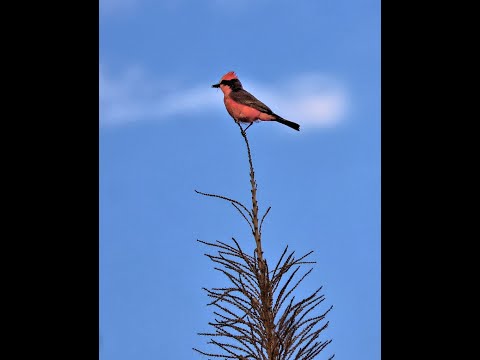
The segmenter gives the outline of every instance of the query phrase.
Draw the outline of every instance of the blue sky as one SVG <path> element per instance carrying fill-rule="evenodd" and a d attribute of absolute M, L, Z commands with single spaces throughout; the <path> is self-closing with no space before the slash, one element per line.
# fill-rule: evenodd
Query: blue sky
<path fill-rule="evenodd" d="M 253 125 L 248 131 L 256 173 L 260 211 L 273 206 L 263 226 L 263 245 L 267 259 L 274 263 L 286 244 L 299 255 L 314 249 L 315 268 L 298 293 L 304 295 L 322 285 L 325 299 L 318 311 L 334 306 L 328 317 L 330 326 L 323 336 L 334 340 L 317 358 L 326 359 L 334 352 L 337 359 L 380 360 L 380 0 L 311 0 L 307 1 L 255 0 L 214 0 L 198 1 L 176 0 L 100 0 L 100 180 L 100 360 L 203 359 L 190 348 L 209 349 L 197 333 L 208 330 L 207 322 L 213 318 L 203 288 L 226 284 L 203 254 L 209 250 L 195 239 L 228 241 L 233 235 L 246 250 L 255 248 L 245 222 L 229 203 L 196 195 L 193 189 L 225 195 L 249 204 L 248 166 L 243 141 L 235 124 L 226 112 L 221 91 L 210 87 L 226 72 L 234 70 L 246 88 L 278 114 L 301 125 L 300 132 L 270 121 Z"/>

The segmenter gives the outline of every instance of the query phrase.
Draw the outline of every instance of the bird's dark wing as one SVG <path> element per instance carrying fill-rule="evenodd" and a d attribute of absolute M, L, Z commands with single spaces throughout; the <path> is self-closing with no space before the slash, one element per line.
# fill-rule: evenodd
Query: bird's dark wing
<path fill-rule="evenodd" d="M 257 110 L 267 114 L 273 114 L 272 110 L 267 106 L 256 98 L 250 93 L 243 89 L 238 89 L 240 90 L 232 91 L 229 96 L 233 100 L 241 104 L 249 106 Z"/>

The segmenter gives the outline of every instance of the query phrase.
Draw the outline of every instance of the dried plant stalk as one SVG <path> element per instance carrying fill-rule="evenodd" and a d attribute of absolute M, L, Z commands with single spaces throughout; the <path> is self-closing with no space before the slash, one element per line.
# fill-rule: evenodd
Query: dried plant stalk
<path fill-rule="evenodd" d="M 199 353 L 212 358 L 271 360 L 313 360 L 332 340 L 320 341 L 320 335 L 328 326 L 329 322 L 324 322 L 326 316 L 333 306 L 320 315 L 312 316 L 312 312 L 325 299 L 320 293 L 321 287 L 307 297 L 297 301 L 293 293 L 311 272 L 311 268 L 297 280 L 294 280 L 301 266 L 315 263 L 306 259 L 312 252 L 306 254 L 297 259 L 293 251 L 287 255 L 288 245 L 284 250 L 273 271 L 269 271 L 268 263 L 264 257 L 261 241 L 261 227 L 266 216 L 270 210 L 270 206 L 259 221 L 257 195 L 257 187 L 249 143 L 245 132 L 237 122 L 246 145 L 250 169 L 250 177 L 252 206 L 251 210 L 236 200 L 223 196 L 195 191 L 201 195 L 219 198 L 230 202 L 240 213 L 249 225 L 256 244 L 253 256 L 245 253 L 233 237 L 232 244 L 219 241 L 214 243 L 197 240 L 217 251 L 216 254 L 204 254 L 217 265 L 215 269 L 225 275 L 230 283 L 229 287 L 208 289 L 204 288 L 211 300 L 209 305 L 215 307 L 215 320 L 209 323 L 216 331 L 209 333 L 198 333 L 210 338 L 209 344 L 215 345 L 218 352 L 210 353 L 193 348 Z"/>

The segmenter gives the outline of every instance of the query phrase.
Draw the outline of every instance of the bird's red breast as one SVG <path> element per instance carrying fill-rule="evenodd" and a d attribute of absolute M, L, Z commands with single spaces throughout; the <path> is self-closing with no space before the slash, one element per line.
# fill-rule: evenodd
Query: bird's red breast
<path fill-rule="evenodd" d="M 226 108 L 228 112 L 234 119 L 238 121 L 251 123 L 257 120 L 263 120 L 265 121 L 272 120 L 276 117 L 272 114 L 264 113 L 253 107 L 237 102 L 230 97 L 225 95 L 224 101 Z"/>

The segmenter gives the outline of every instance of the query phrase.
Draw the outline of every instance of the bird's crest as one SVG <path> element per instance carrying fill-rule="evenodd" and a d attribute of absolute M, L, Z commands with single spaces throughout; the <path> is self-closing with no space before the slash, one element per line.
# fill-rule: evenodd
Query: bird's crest
<path fill-rule="evenodd" d="M 238 79 L 238 78 L 234 71 L 231 71 L 227 73 L 221 78 L 221 81 L 225 80 L 229 81 L 228 80 Z"/>

